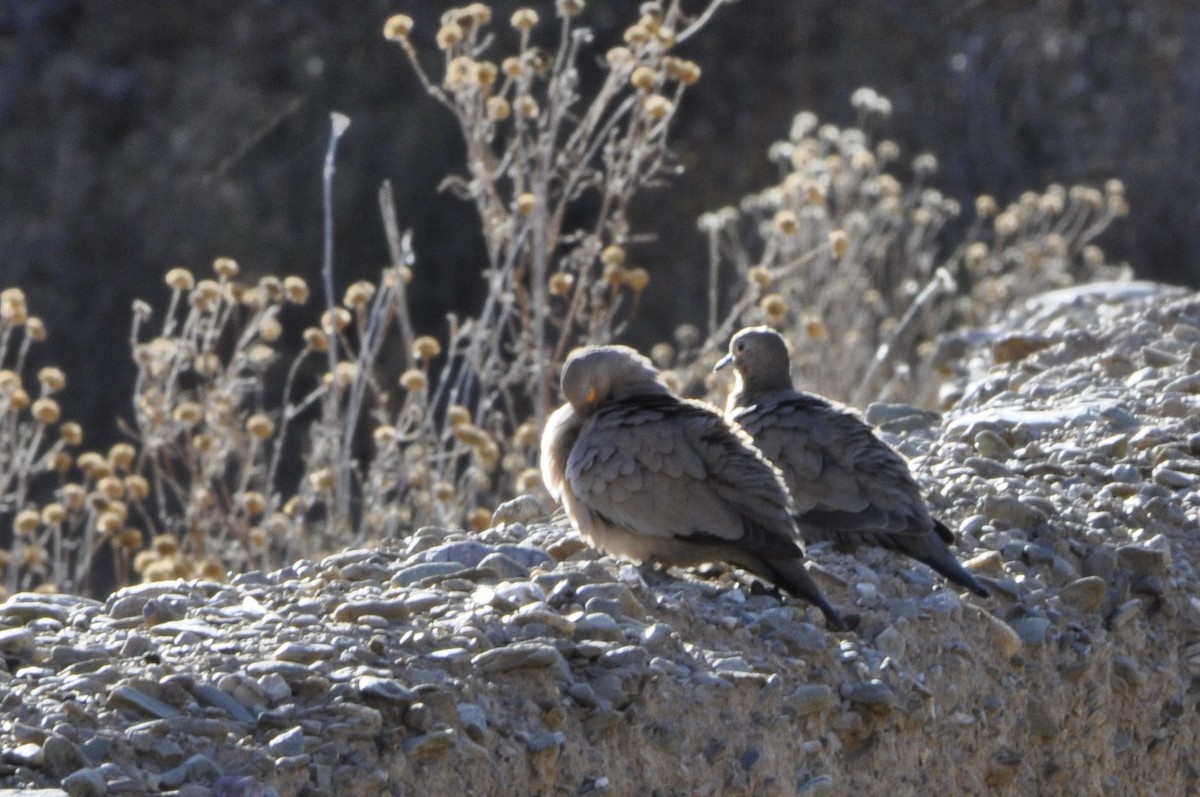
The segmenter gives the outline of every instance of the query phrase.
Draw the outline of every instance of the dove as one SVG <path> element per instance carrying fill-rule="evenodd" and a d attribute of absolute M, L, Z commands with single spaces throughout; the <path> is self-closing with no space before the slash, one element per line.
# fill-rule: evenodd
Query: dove
<path fill-rule="evenodd" d="M 725 418 L 745 430 L 765 457 L 782 471 L 793 500 L 797 525 L 806 543 L 830 540 L 844 549 L 869 544 L 897 551 L 927 565 L 951 581 L 985 597 L 989 592 L 960 564 L 947 545 L 955 540 L 950 530 L 931 515 L 905 459 L 851 413 L 818 396 L 793 389 L 788 351 L 782 336 L 766 326 L 742 329 L 731 340 L 728 355 L 716 364 L 714 371 L 732 364 L 736 371 L 736 385 L 728 400 Z"/>
<path fill-rule="evenodd" d="M 566 402 L 548 418 L 541 441 L 540 464 L 547 490 L 562 503 L 574 527 L 595 546 L 612 555 L 634 562 L 683 567 L 718 561 L 736 565 L 819 607 L 832 627 L 846 631 L 846 623 L 822 594 L 803 565 L 804 555 L 782 475 L 753 447 L 748 437 L 725 422 L 717 408 L 701 402 L 681 399 L 672 393 L 648 359 L 626 346 L 593 346 L 576 349 L 568 357 L 561 374 L 561 389 Z"/>

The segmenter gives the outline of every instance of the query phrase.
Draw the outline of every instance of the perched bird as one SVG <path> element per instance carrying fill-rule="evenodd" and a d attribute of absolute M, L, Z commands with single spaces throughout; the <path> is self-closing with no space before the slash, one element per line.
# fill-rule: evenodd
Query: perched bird
<path fill-rule="evenodd" d="M 865 543 L 897 551 L 926 564 L 950 580 L 984 597 L 988 591 L 961 565 L 947 546 L 954 541 L 952 533 L 931 515 L 903 457 L 875 435 L 867 424 L 821 397 L 795 390 L 791 381 L 789 356 L 783 337 L 768 327 L 743 328 L 731 340 L 728 354 L 713 370 L 734 364 L 738 378 L 726 408 L 726 419 L 748 432 L 761 452 L 782 471 L 794 502 L 797 524 L 806 543 L 828 540 L 848 549 Z"/>
<path fill-rule="evenodd" d="M 843 630 L 847 625 L 820 592 L 803 565 L 804 555 L 793 519 L 786 488 L 778 471 L 763 459 L 743 432 L 733 430 L 715 409 L 703 403 L 683 400 L 672 394 L 648 359 L 625 346 L 595 346 L 574 350 L 562 370 L 561 385 L 566 402 L 549 417 L 541 442 L 541 471 L 550 494 L 562 502 L 574 526 L 595 545 L 609 553 L 639 563 L 688 566 L 720 560 L 741 567 L 820 607 L 830 625 Z"/>

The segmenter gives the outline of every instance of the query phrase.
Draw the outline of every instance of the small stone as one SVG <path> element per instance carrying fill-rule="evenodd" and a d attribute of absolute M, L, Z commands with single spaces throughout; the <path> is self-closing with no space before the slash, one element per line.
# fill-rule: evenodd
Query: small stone
<path fill-rule="evenodd" d="M 336 651 L 332 645 L 320 643 L 310 643 L 288 642 L 276 649 L 272 655 L 275 660 L 294 662 L 304 664 L 311 664 L 334 657 Z"/>
<path fill-rule="evenodd" d="M 271 738 L 266 745 L 268 750 L 274 757 L 285 757 L 298 755 L 304 752 L 304 736 L 303 729 L 299 726 L 295 726 Z"/>
<path fill-rule="evenodd" d="M 1110 630 L 1116 630 L 1122 627 L 1135 617 L 1141 612 L 1143 603 L 1141 599 L 1134 598 L 1123 603 L 1114 610 L 1107 620 L 1107 625 Z"/>
<path fill-rule="evenodd" d="M 1081 612 L 1090 612 L 1095 610 L 1104 598 L 1107 590 L 1107 584 L 1103 579 L 1096 576 L 1086 576 L 1069 583 L 1060 590 L 1059 597 L 1061 602 Z"/>
<path fill-rule="evenodd" d="M 42 758 L 43 766 L 49 775 L 57 779 L 61 779 L 73 772 L 86 766 L 88 762 L 83 753 L 76 744 L 60 734 L 50 734 L 42 744 Z"/>
<path fill-rule="evenodd" d="M 403 568 L 395 573 L 390 579 L 390 583 L 402 586 L 414 585 L 427 579 L 449 576 L 451 574 L 461 572 L 466 568 L 458 562 L 425 562 Z"/>
<path fill-rule="evenodd" d="M 823 711 L 832 705 L 834 700 L 832 688 L 824 684 L 810 684 L 796 688 L 783 698 L 783 712 L 790 717 L 800 718 Z"/>
<path fill-rule="evenodd" d="M 1200 483 L 1200 474 L 1189 473 L 1160 465 L 1153 470 L 1153 478 L 1159 484 L 1174 490 L 1194 490 Z"/>
<path fill-rule="evenodd" d="M 846 696 L 852 705 L 866 708 L 875 713 L 881 714 L 890 712 L 896 704 L 896 695 L 890 686 L 883 682 L 876 679 L 851 685 L 846 691 Z"/>
<path fill-rule="evenodd" d="M 1112 662 L 1113 674 L 1128 685 L 1136 689 L 1142 688 L 1146 682 L 1146 677 L 1134 659 L 1121 655 L 1114 655 Z"/>
<path fill-rule="evenodd" d="M 989 429 L 982 429 L 976 434 L 973 442 L 980 455 L 995 460 L 1005 460 L 1012 456 L 1013 451 L 1012 447 L 1001 435 Z"/>
<path fill-rule="evenodd" d="M 540 501 L 532 495 L 522 495 L 499 505 L 493 513 L 491 523 L 493 527 L 498 526 L 503 523 L 529 525 L 550 520 L 550 516 Z"/>
<path fill-rule="evenodd" d="M 918 429 L 928 428 L 940 422 L 941 414 L 936 412 L 905 404 L 876 402 L 869 405 L 863 417 L 867 423 L 884 431 L 897 432 L 908 432 Z"/>
<path fill-rule="evenodd" d="M 526 579 L 529 574 L 529 568 L 503 553 L 497 551 L 488 555 L 480 562 L 479 567 L 493 571 L 505 579 Z"/>
<path fill-rule="evenodd" d="M 115 688 L 109 696 L 109 701 L 134 710 L 142 714 L 161 719 L 178 716 L 179 712 L 174 708 L 166 703 L 128 684 L 124 684 Z"/>
<path fill-rule="evenodd" d="M 817 797 L 821 795 L 833 794 L 835 781 L 832 776 L 826 774 L 814 777 L 807 780 L 798 787 L 797 792 L 798 797 Z"/>
<path fill-rule="evenodd" d="M 482 743 L 486 736 L 488 729 L 488 722 L 486 714 L 480 706 L 472 703 L 459 703 L 457 707 L 458 716 L 464 731 L 473 742 Z"/>
<path fill-rule="evenodd" d="M 0 630 L 0 653 L 13 658 L 23 658 L 27 654 L 33 651 L 36 646 L 36 636 L 29 628 L 19 627 Z"/>
<path fill-rule="evenodd" d="M 108 790 L 105 780 L 99 771 L 93 768 L 81 768 L 71 773 L 62 779 L 62 788 L 68 797 L 106 797 Z"/>
<path fill-rule="evenodd" d="M 558 748 L 565 744 L 566 736 L 562 731 L 552 733 L 548 732 L 540 732 L 530 735 L 526 740 L 526 747 L 529 752 L 536 753 Z"/>
<path fill-rule="evenodd" d="M 1119 547 L 1116 551 L 1117 566 L 1132 576 L 1160 576 L 1165 575 L 1169 562 L 1169 553 L 1165 550 L 1138 544 L 1130 544 Z"/>
<path fill-rule="evenodd" d="M 986 624 L 988 637 L 997 647 L 1005 657 L 1010 658 L 1016 655 L 1022 647 L 1022 639 L 1018 632 L 1009 624 L 980 608 L 979 612 Z"/>
<path fill-rule="evenodd" d="M 899 658 L 903 656 L 906 648 L 906 642 L 904 636 L 893 626 L 888 625 L 876 637 L 874 641 L 875 647 L 880 651 L 890 656 Z"/>
<path fill-rule="evenodd" d="M 409 605 L 404 598 L 395 598 L 391 599 L 367 600 L 342 603 L 332 611 L 332 618 L 339 622 L 354 622 L 365 616 L 377 616 L 393 622 L 407 619 L 411 613 Z"/>
<path fill-rule="evenodd" d="M 394 679 L 365 675 L 356 680 L 355 685 L 362 696 L 406 707 L 412 704 L 415 699 L 413 692 Z"/>
<path fill-rule="evenodd" d="M 457 733 L 454 729 L 446 728 L 406 739 L 403 744 L 403 749 L 408 755 L 417 756 L 431 754 L 455 746 L 457 742 Z"/>
<path fill-rule="evenodd" d="M 1054 339 L 1042 336 L 1020 333 L 1003 335 L 993 342 L 992 349 L 993 357 L 996 363 L 1000 364 L 1017 362 L 1026 358 L 1036 352 L 1048 347 L 1054 343 Z"/>
<path fill-rule="evenodd" d="M 521 669 L 556 667 L 565 675 L 570 670 L 558 650 L 550 645 L 529 642 L 517 643 L 482 652 L 473 657 L 471 661 L 473 667 L 486 674 L 492 674 Z"/>
<path fill-rule="evenodd" d="M 1050 619 L 1039 617 L 1024 617 L 1012 623 L 1012 627 L 1023 643 L 1032 646 L 1039 646 L 1045 643 L 1051 623 Z"/>
<path fill-rule="evenodd" d="M 223 775 L 220 768 L 208 755 L 196 754 L 174 768 L 162 773 L 160 780 L 161 785 L 171 788 L 178 788 L 187 781 L 211 781 Z"/>

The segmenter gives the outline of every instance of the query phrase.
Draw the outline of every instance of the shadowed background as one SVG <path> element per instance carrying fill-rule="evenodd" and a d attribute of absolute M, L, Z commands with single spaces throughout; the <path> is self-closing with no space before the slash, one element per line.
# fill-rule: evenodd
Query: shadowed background
<path fill-rule="evenodd" d="M 425 95 L 398 48 L 380 36 L 387 15 L 404 10 L 417 21 L 413 37 L 434 77 L 441 73 L 432 39 L 447 3 L 336 0 L 145 3 L 129 1 L 1 0 L 0 5 L 0 287 L 21 286 L 50 331 L 37 357 L 68 371 L 65 412 L 84 423 L 90 447 L 116 440 L 116 417 L 127 417 L 134 370 L 127 342 L 131 302 L 139 297 L 165 307 L 164 272 L 176 264 L 207 275 L 214 256 L 237 258 L 245 276 L 300 274 L 316 284 L 322 243 L 320 180 L 331 109 L 346 113 L 353 123 L 340 148 L 335 195 L 338 285 L 376 276 L 388 257 L 375 195 L 383 179 L 395 183 L 401 227 L 413 229 L 417 256 L 413 309 L 417 331 L 440 334 L 446 312 L 472 313 L 482 297 L 483 245 L 471 207 L 436 189 L 446 173 L 461 171 L 462 155 L 452 115 Z M 886 131 L 910 158 L 923 150 L 936 154 L 942 167 L 932 184 L 970 208 L 975 194 L 992 193 L 1003 203 L 1047 184 L 1125 180 L 1132 214 L 1102 242 L 1113 259 L 1128 259 L 1140 276 L 1196 285 L 1200 275 L 1200 9 L 1171 1 L 967 2 L 960 0 L 897 0 L 874 2 L 740 0 L 680 50 L 705 70 L 675 121 L 675 150 L 687 171 L 668 186 L 644 196 L 634 226 L 657 237 L 630 247 L 632 259 L 652 272 L 647 306 L 628 337 L 639 346 L 668 336 L 676 324 L 698 320 L 706 290 L 705 243 L 694 227 L 697 216 L 763 187 L 775 177 L 765 149 L 786 134 L 793 114 L 805 108 L 840 126 L 854 122 L 848 96 L 865 84 L 891 99 L 895 110 Z M 582 20 L 597 32 L 597 59 L 637 16 L 637 1 L 591 2 Z M 516 3 L 496 2 L 497 60 L 513 48 L 505 21 Z M 552 3 L 534 2 L 548 35 Z"/>

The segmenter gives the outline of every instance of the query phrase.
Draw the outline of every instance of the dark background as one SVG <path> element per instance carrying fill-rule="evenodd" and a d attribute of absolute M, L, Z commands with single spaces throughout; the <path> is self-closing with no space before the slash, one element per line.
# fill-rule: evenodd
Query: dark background
<path fill-rule="evenodd" d="M 214 256 L 234 256 L 247 276 L 299 273 L 316 283 L 321 253 L 321 168 L 333 109 L 353 120 L 339 153 L 336 196 L 336 260 L 340 285 L 377 275 L 387 256 L 375 193 L 385 178 L 396 185 L 401 225 L 414 231 L 417 252 L 415 318 L 418 331 L 439 333 L 446 311 L 472 312 L 481 298 L 482 242 L 470 207 L 435 189 L 444 175 L 461 169 L 461 152 L 452 116 L 424 94 L 397 47 L 380 36 L 387 15 L 404 10 L 417 20 L 413 35 L 435 77 L 441 73 L 432 39 L 447 3 L 331 0 L 160 2 L 124 0 L 0 0 L 0 286 L 21 286 L 51 332 L 38 356 L 65 368 L 71 381 L 64 399 L 68 415 L 84 421 L 92 446 L 113 441 L 116 417 L 127 417 L 133 371 L 127 342 L 131 302 L 139 297 L 165 308 L 164 272 L 180 264 L 207 275 Z M 633 248 L 633 259 L 651 270 L 650 306 L 630 334 L 635 343 L 659 340 L 703 305 L 705 245 L 695 228 L 696 216 L 765 186 L 776 177 L 765 152 L 803 108 L 842 126 L 853 122 L 848 96 L 865 84 L 891 99 L 895 110 L 887 131 L 909 158 L 923 150 L 937 154 L 942 172 L 932 183 L 970 208 L 978 192 L 1011 202 L 1023 190 L 1119 177 L 1126 182 L 1132 213 L 1103 243 L 1112 257 L 1128 260 L 1140 276 L 1196 285 L 1200 275 L 1200 5 L 1194 2 L 895 0 L 743 0 L 722 10 L 712 25 L 680 49 L 705 70 L 677 117 L 675 149 L 688 172 L 644 201 L 635 223 L 658 238 Z M 598 58 L 636 17 L 637 1 L 592 0 L 583 18 L 596 32 Z M 497 3 L 497 61 L 514 46 L 506 21 L 515 3 Z M 548 34 L 553 3 L 534 2 Z"/>

